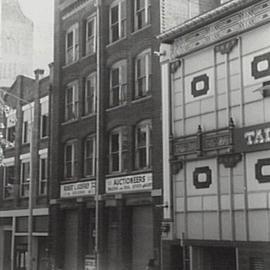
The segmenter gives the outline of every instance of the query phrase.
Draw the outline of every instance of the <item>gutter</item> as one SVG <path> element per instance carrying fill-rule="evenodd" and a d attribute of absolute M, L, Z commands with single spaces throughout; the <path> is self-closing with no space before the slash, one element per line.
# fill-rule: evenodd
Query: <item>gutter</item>
<path fill-rule="evenodd" d="M 262 1 L 260 0 L 233 0 L 226 3 L 214 9 L 202 14 L 195 17 L 187 21 L 180 25 L 176 26 L 157 36 L 157 38 L 163 43 L 172 43 L 174 39 L 187 33 L 202 27 L 210 23 L 220 19 L 232 13 L 247 7 L 253 4 Z"/>

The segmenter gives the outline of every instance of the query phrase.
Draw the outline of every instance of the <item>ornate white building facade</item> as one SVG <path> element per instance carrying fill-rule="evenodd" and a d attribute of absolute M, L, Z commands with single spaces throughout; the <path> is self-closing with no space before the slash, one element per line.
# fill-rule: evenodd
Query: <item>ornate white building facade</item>
<path fill-rule="evenodd" d="M 163 256 L 164 265 L 169 265 L 168 260 L 175 260 L 171 265 L 177 265 L 183 269 L 231 269 L 235 270 L 254 269 L 269 269 L 270 225 L 270 97 L 270 1 L 235 0 L 225 3 L 217 8 L 192 19 L 160 35 L 162 43 L 161 48 L 163 111 L 164 220 L 163 225 L 163 254 L 170 250 L 179 257 Z"/>

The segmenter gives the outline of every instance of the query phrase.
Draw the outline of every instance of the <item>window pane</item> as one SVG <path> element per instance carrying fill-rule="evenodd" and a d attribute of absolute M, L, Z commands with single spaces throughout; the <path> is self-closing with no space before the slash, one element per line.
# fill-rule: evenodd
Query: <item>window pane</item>
<path fill-rule="evenodd" d="M 73 47 L 73 31 L 72 31 L 68 33 L 67 36 L 67 48 L 69 48 Z"/>
<path fill-rule="evenodd" d="M 119 171 L 119 153 L 114 153 L 116 154 L 112 154 L 112 171 Z"/>
<path fill-rule="evenodd" d="M 117 22 L 118 20 L 118 5 L 112 8 L 111 9 L 111 24 L 113 24 Z"/>
<path fill-rule="evenodd" d="M 119 150 L 119 134 L 113 134 L 111 137 L 111 151 L 114 152 L 118 152 Z"/>

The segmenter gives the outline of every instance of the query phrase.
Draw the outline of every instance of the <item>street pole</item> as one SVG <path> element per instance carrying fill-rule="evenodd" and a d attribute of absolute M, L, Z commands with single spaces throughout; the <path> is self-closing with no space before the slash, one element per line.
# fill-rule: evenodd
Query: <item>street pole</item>
<path fill-rule="evenodd" d="M 97 88 L 96 99 L 96 151 L 96 174 L 95 207 L 95 242 L 96 264 L 96 270 L 100 270 L 100 257 L 99 236 L 99 192 L 100 166 L 99 162 L 100 156 L 100 104 L 100 91 L 101 93 L 100 84 L 100 58 L 101 54 L 100 49 L 100 8 L 101 2 L 100 0 L 96 0 L 96 57 L 97 79 L 96 84 Z"/>

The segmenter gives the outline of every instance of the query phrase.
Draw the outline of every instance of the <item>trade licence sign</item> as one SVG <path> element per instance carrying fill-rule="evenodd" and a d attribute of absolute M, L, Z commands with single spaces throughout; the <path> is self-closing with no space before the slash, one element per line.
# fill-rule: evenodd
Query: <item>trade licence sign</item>
<path fill-rule="evenodd" d="M 62 184 L 61 187 L 61 192 L 60 194 L 61 198 L 76 197 L 91 195 L 95 195 L 95 181 L 87 181 L 83 182 L 79 182 L 66 184 Z"/>
<path fill-rule="evenodd" d="M 106 181 L 106 193 L 112 193 L 131 192 L 138 191 L 151 190 L 152 188 L 152 173 L 148 173 L 144 174 L 140 174 L 125 176 L 116 177 L 112 178 L 107 178 Z"/>

